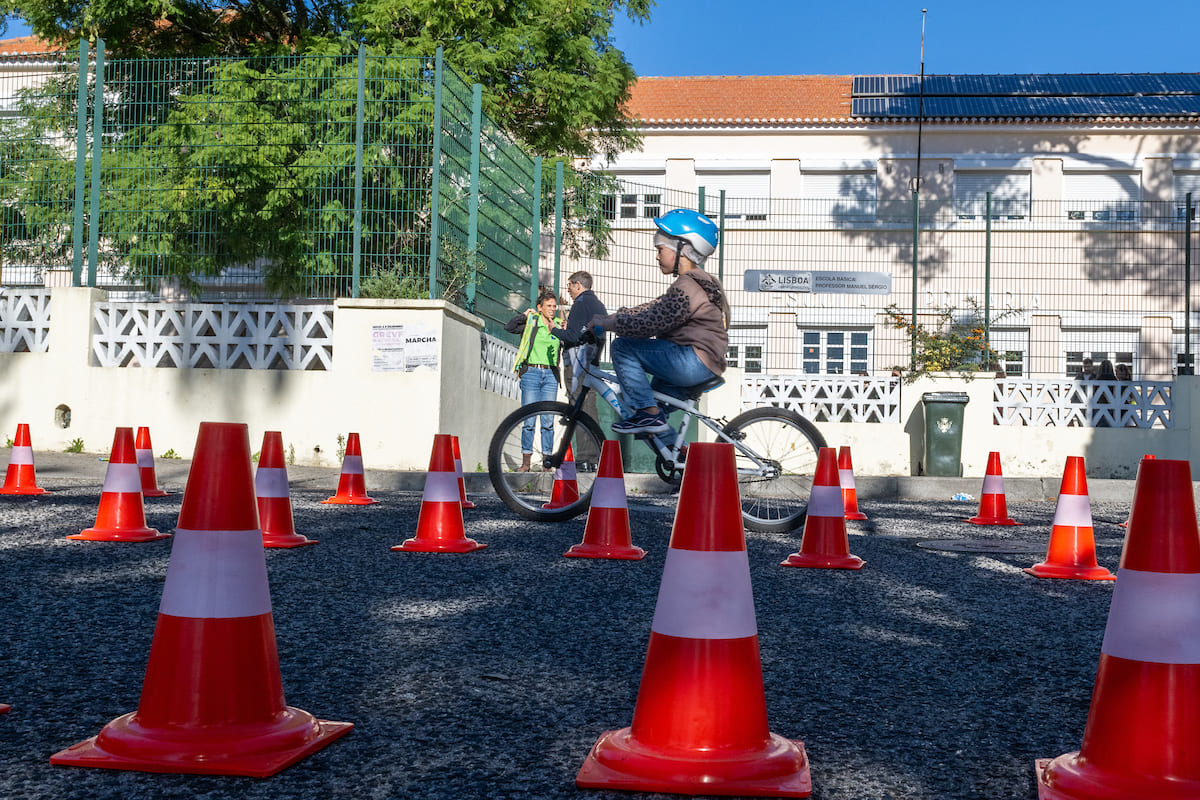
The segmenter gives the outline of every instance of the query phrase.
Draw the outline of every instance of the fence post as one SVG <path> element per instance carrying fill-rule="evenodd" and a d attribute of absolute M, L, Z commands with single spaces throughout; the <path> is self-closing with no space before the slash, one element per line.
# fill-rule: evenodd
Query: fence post
<path fill-rule="evenodd" d="M 434 97 L 432 131 L 431 176 L 431 202 L 429 236 L 428 293 L 429 299 L 436 299 L 439 274 L 440 237 L 440 172 L 442 149 L 441 145 L 443 84 L 443 47 L 438 46 L 435 56 L 434 79 Z"/>
<path fill-rule="evenodd" d="M 534 158 L 534 175 L 532 195 L 533 203 L 531 247 L 530 307 L 535 307 L 537 298 L 540 267 L 540 241 L 541 205 L 543 170 L 543 160 L 540 155 Z"/>
<path fill-rule="evenodd" d="M 91 173 L 91 195 L 88 246 L 88 275 L 87 286 L 95 288 L 98 272 L 98 245 L 100 220 L 101 170 L 101 150 L 103 130 L 104 70 L 105 44 L 101 38 L 96 41 L 96 56 L 94 90 L 92 158 Z"/>
<path fill-rule="evenodd" d="M 719 229 L 718 252 L 718 280 L 723 283 L 724 261 L 725 229 L 725 212 L 726 190 L 721 188 L 719 196 Z"/>
<path fill-rule="evenodd" d="M 562 246 L 562 231 L 564 211 L 564 167 L 563 162 L 560 158 L 556 163 L 555 183 L 555 223 L 553 289 L 557 294 L 559 285 L 560 277 Z"/>
<path fill-rule="evenodd" d="M 1185 285 L 1185 313 L 1184 317 L 1185 331 L 1184 353 L 1185 364 L 1177 370 L 1178 374 L 1195 374 L 1192 360 L 1190 320 L 1191 310 L 1190 296 L 1191 290 L 1191 230 L 1192 208 L 1192 192 L 1187 192 L 1185 199 L 1185 217 L 1184 226 L 1185 240 L 1184 247 L 1185 267 L 1184 271 Z"/>
<path fill-rule="evenodd" d="M 79 45 L 78 84 L 77 93 L 75 185 L 73 235 L 72 286 L 82 286 L 84 207 L 86 186 L 87 134 L 87 88 L 89 43 L 81 38 Z"/>
<path fill-rule="evenodd" d="M 476 256 L 478 245 L 478 216 L 480 200 L 480 170 L 482 127 L 482 85 L 476 82 L 472 87 L 472 137 L 470 171 L 469 217 L 468 222 L 468 252 L 469 264 L 463 266 L 471 268 L 471 276 L 465 288 L 465 306 L 468 311 L 474 311 L 476 290 Z"/>
<path fill-rule="evenodd" d="M 985 241 L 985 280 L 983 334 L 984 355 L 990 359 L 991 352 L 990 343 L 990 319 L 991 245 L 992 223 L 991 205 L 992 194 L 989 190 L 985 197 L 986 226 Z M 991 364 L 982 365 L 990 369 Z"/>
<path fill-rule="evenodd" d="M 918 256 L 919 234 L 919 183 L 915 183 L 913 193 L 913 239 L 911 307 L 911 364 L 915 369 L 917 362 L 917 313 L 918 291 Z"/>
<path fill-rule="evenodd" d="M 356 112 L 354 183 L 354 203 L 352 261 L 352 297 L 356 298 L 360 297 L 361 277 L 361 247 L 362 225 L 364 107 L 365 93 L 365 44 L 359 43 L 357 63 Z"/>
<path fill-rule="evenodd" d="M 702 185 L 698 187 L 698 212 L 701 214 L 705 214 L 706 202 L 706 194 L 705 187 Z"/>

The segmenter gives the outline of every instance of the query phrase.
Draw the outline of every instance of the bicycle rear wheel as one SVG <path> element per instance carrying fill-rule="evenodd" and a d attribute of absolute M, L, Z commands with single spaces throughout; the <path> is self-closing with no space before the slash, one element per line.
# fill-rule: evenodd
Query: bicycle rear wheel
<path fill-rule="evenodd" d="M 804 521 L 819 449 L 827 445 L 824 438 L 811 422 L 791 410 L 774 407 L 759 407 L 739 415 L 729 422 L 723 432 L 735 442 L 735 454 L 744 523 L 748 529 L 761 532 L 786 532 L 799 527 Z"/>
<path fill-rule="evenodd" d="M 567 520 L 585 512 L 589 506 L 604 436 L 600 427 L 589 415 L 580 412 L 570 444 L 574 461 L 574 492 L 569 485 L 559 485 L 559 497 L 555 497 L 555 469 L 543 467 L 543 459 L 559 451 L 571 405 L 554 401 L 543 401 L 522 407 L 506 417 L 499 425 L 489 446 L 488 457 L 489 478 L 498 495 L 512 511 L 526 519 L 551 522 Z M 529 472 L 516 472 L 522 461 L 521 432 L 527 423 L 532 427 L 533 462 Z M 541 426 L 544 421 L 554 427 L 553 447 L 550 453 L 541 453 Z"/>

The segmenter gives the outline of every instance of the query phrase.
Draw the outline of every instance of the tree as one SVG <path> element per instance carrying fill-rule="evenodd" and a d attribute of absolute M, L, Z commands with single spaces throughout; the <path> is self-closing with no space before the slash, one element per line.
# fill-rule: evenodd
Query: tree
<path fill-rule="evenodd" d="M 0 0 L 0 10 L 25 18 L 36 36 L 61 45 L 102 38 L 114 56 L 235 55 L 339 50 L 352 54 L 360 42 L 380 51 L 430 56 L 441 44 L 448 60 L 468 80 L 483 84 L 485 109 L 494 121 L 540 155 L 584 156 L 599 152 L 611 157 L 639 140 L 624 110 L 636 74 L 610 37 L 615 14 L 623 12 L 636 21 L 648 21 L 652 0 L 232 0 L 214 2 L 143 0 Z"/>

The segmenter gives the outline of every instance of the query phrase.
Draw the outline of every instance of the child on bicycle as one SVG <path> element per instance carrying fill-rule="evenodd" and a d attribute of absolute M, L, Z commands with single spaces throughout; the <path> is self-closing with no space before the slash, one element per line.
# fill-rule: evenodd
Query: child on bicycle
<path fill-rule="evenodd" d="M 610 347 L 610 359 L 629 405 L 635 412 L 631 418 L 614 423 L 610 428 L 616 433 L 653 434 L 671 430 L 666 415 L 657 405 L 652 391 L 684 398 L 686 389 L 723 374 L 728 343 L 729 307 L 719 281 L 702 269 L 706 260 L 716 249 L 720 231 L 708 217 L 691 210 L 677 209 L 653 220 L 657 230 L 653 238 L 658 266 L 662 273 L 676 278 L 664 294 L 652 301 L 608 315 L 592 317 L 588 328 L 599 326 L 618 335 Z M 646 373 L 653 375 L 653 381 L 647 381 Z"/>

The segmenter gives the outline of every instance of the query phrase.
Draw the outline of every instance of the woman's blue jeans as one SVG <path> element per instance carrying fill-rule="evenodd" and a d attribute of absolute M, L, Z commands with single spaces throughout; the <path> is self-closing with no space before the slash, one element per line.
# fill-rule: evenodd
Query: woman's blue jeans
<path fill-rule="evenodd" d="M 610 352 L 611 361 L 631 411 L 657 406 L 653 391 L 684 399 L 686 389 L 714 378 L 715 374 L 700 360 L 692 347 L 679 345 L 663 339 L 640 339 L 620 337 L 612 341 Z M 646 372 L 654 376 L 653 382 L 647 380 Z"/>
<path fill-rule="evenodd" d="M 529 367 L 519 380 L 522 406 L 542 401 L 552 401 L 556 399 L 558 391 L 558 384 L 553 372 L 549 368 Z M 543 455 L 550 455 L 553 451 L 553 414 L 540 415 L 542 451 Z M 534 420 L 531 416 L 524 421 L 521 436 L 522 453 L 533 453 Z"/>

